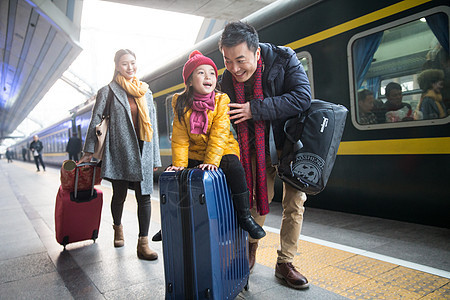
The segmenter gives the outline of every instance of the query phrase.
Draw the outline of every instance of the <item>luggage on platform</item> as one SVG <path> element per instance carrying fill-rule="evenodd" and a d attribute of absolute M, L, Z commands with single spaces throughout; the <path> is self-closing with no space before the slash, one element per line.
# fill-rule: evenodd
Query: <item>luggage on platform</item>
<path fill-rule="evenodd" d="M 312 195 L 318 194 L 325 188 L 333 167 L 344 129 L 348 110 L 344 106 L 320 100 L 313 99 L 309 110 L 296 117 L 289 119 L 285 122 L 284 129 L 286 138 L 279 162 L 274 144 L 272 130 L 270 131 L 271 159 L 273 165 L 278 165 L 278 174 L 281 180 L 306 193 Z"/>
<path fill-rule="evenodd" d="M 91 239 L 95 241 L 98 236 L 100 224 L 103 199 L 102 191 L 94 188 L 95 178 L 95 173 L 91 175 L 91 188 L 87 190 L 78 190 L 79 173 L 78 168 L 75 177 L 75 184 L 73 191 L 64 189 L 60 186 L 57 194 L 55 208 L 55 228 L 57 241 L 65 248 L 67 244 L 80 241 Z"/>
<path fill-rule="evenodd" d="M 77 165 L 75 161 L 71 160 L 65 160 L 62 165 L 60 172 L 61 187 L 65 190 L 74 191 L 76 185 L 78 188 L 78 190 L 90 190 L 92 186 L 92 180 L 94 177 L 94 184 L 97 185 L 101 183 L 101 168 L 99 163 L 93 162 L 81 163 Z M 78 171 L 78 182 L 75 181 L 76 173 Z"/>
<path fill-rule="evenodd" d="M 164 172 L 159 179 L 162 235 L 166 291 L 166 299 L 233 299 L 244 289 L 248 289 L 249 268 L 248 259 L 248 234 L 239 227 L 224 173 L 220 169 L 216 171 L 205 171 L 198 169 L 188 169 L 177 172 Z"/>

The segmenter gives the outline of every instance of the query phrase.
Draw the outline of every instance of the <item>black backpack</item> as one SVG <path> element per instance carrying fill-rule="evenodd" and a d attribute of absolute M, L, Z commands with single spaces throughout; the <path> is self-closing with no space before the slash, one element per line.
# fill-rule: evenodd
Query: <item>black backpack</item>
<path fill-rule="evenodd" d="M 312 99 L 309 110 L 293 118 L 289 119 L 285 122 L 284 129 L 286 137 L 284 146 L 279 161 L 273 138 L 273 129 L 270 130 L 270 148 L 272 164 L 278 165 L 278 174 L 281 179 L 295 188 L 311 195 L 315 195 L 322 191 L 325 187 L 333 167 L 338 149 L 342 136 L 348 111 L 344 106 L 335 104 L 320 100 Z"/>

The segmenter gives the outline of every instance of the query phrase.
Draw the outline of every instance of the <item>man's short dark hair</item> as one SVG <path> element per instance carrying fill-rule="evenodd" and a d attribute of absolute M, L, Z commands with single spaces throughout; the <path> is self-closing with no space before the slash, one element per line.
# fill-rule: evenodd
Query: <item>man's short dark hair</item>
<path fill-rule="evenodd" d="M 402 89 L 401 85 L 395 82 L 391 82 L 387 84 L 385 91 L 385 96 L 389 96 L 389 95 L 392 90 L 398 90 L 402 91 Z"/>
<path fill-rule="evenodd" d="M 224 29 L 219 42 L 219 48 L 221 51 L 223 47 L 233 47 L 242 43 L 245 41 L 250 51 L 256 52 L 256 51 L 259 46 L 259 39 L 258 34 L 255 28 L 247 23 L 239 21 L 237 22 L 232 22 L 227 24 Z"/>

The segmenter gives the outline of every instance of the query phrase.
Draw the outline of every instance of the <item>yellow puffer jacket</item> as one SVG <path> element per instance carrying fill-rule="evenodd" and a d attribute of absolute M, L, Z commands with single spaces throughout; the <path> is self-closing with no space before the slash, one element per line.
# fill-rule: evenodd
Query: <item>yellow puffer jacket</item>
<path fill-rule="evenodd" d="M 188 167 L 188 158 L 201 161 L 206 164 L 211 164 L 219 167 L 222 156 L 229 154 L 236 154 L 239 158 L 239 146 L 230 129 L 230 121 L 227 113 L 229 109 L 228 105 L 230 100 L 227 94 L 216 92 L 215 99 L 215 106 L 214 111 L 208 110 L 208 128 L 206 134 L 192 134 L 190 127 L 190 117 L 192 113 L 192 109 L 187 112 L 181 122 L 178 120 L 178 116 L 174 109 L 174 114 L 172 138 L 172 165 L 178 167 Z M 179 94 L 174 94 L 172 101 L 172 107 L 174 108 Z"/>

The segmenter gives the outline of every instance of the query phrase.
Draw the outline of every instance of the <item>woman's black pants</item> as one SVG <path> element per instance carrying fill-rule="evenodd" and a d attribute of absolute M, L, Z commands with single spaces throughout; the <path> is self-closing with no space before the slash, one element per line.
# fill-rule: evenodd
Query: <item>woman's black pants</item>
<path fill-rule="evenodd" d="M 137 202 L 137 212 L 139 227 L 139 237 L 148 236 L 149 227 L 151 214 L 151 199 L 150 195 L 142 195 L 141 187 L 140 182 L 130 182 L 122 180 L 112 180 L 113 194 L 111 204 L 111 209 L 114 225 L 120 225 L 125 201 L 129 185 L 130 184 L 134 185 L 135 194 Z"/>

